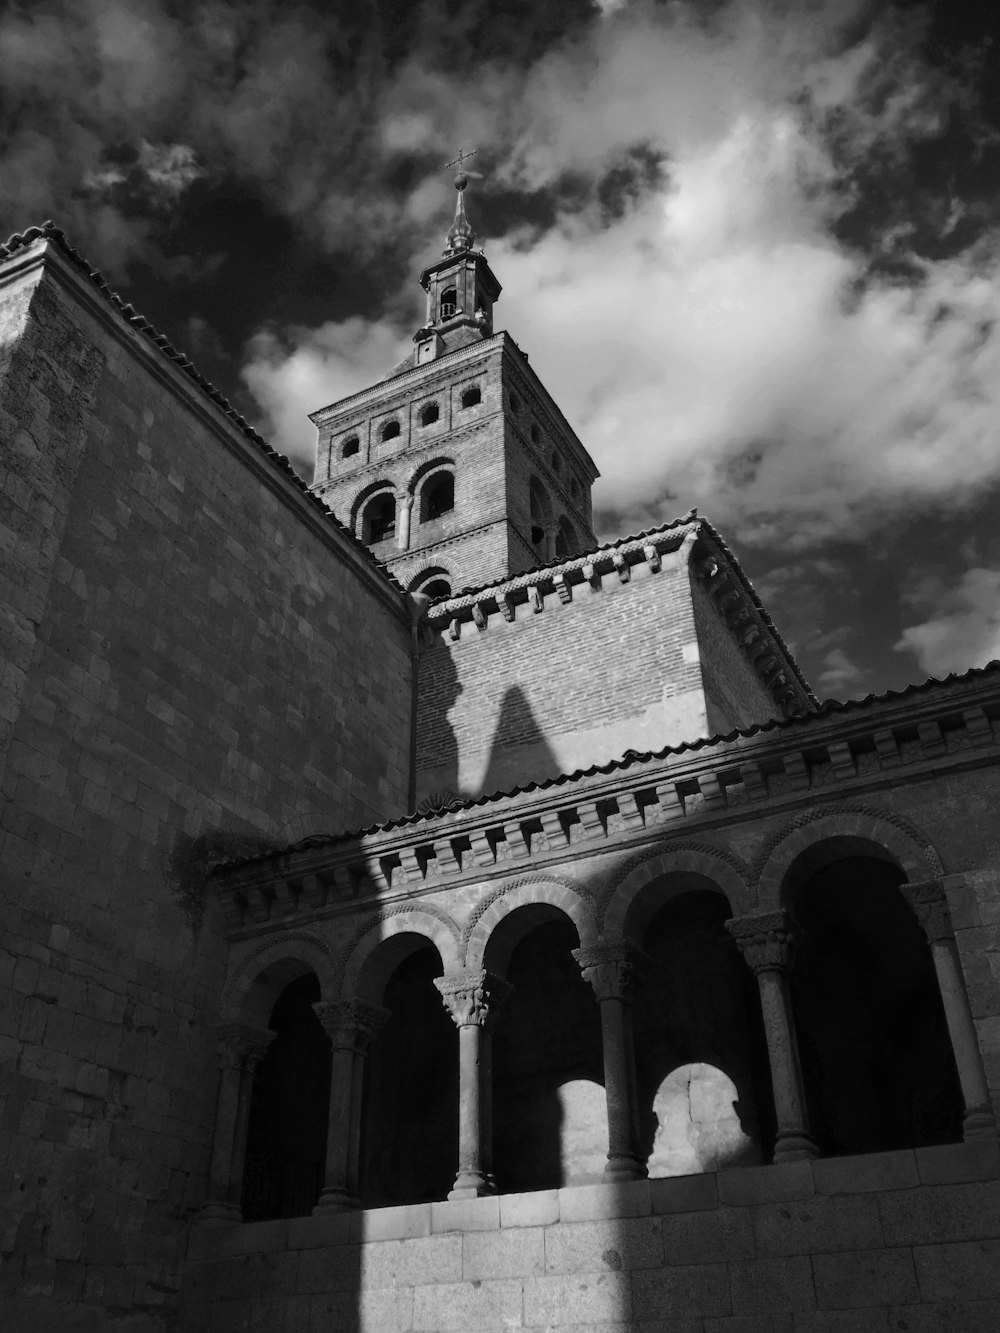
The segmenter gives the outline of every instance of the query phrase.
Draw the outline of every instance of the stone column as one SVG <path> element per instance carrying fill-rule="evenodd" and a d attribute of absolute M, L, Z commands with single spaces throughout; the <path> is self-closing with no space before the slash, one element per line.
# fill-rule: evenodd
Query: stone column
<path fill-rule="evenodd" d="M 198 1219 L 204 1222 L 242 1222 L 241 1202 L 246 1150 L 246 1140 L 254 1072 L 275 1034 L 269 1030 L 234 1024 L 219 1028 L 218 1059 L 220 1074 L 208 1196 Z"/>
<path fill-rule="evenodd" d="M 768 1050 L 777 1123 L 777 1133 L 774 1157 L 775 1162 L 800 1160 L 815 1157 L 818 1151 L 810 1135 L 797 1040 L 791 1008 L 788 980 L 793 961 L 794 923 L 787 912 L 780 910 L 758 916 L 729 919 L 726 926 L 757 978 Z"/>
<path fill-rule="evenodd" d="M 573 954 L 585 978 L 592 987 L 600 1005 L 609 1145 L 605 1177 L 610 1183 L 646 1178 L 647 1169 L 639 1152 L 640 1135 L 632 1017 L 632 1005 L 640 977 L 639 952 L 627 943 L 576 949 Z"/>
<path fill-rule="evenodd" d="M 977 1035 L 971 1010 L 944 886 L 940 879 L 902 884 L 899 889 L 917 917 L 929 942 L 964 1101 L 963 1133 L 966 1140 L 996 1135 L 996 1124 Z"/>
<path fill-rule="evenodd" d="M 496 1191 L 492 1173 L 492 1126 L 491 1029 L 501 1005 L 510 993 L 508 984 L 485 970 L 447 975 L 434 979 L 444 1004 L 459 1030 L 459 1123 L 458 1170 L 454 1186 L 447 1197 L 455 1199 L 476 1197 Z"/>
<path fill-rule="evenodd" d="M 390 1011 L 352 998 L 337 1001 L 316 1003 L 313 1007 L 330 1041 L 332 1049 L 331 1083 L 324 1187 L 312 1214 L 325 1214 L 357 1209 L 361 1206 L 358 1191 L 362 1101 L 365 1057 L 370 1042 L 388 1019 Z"/>
<path fill-rule="evenodd" d="M 411 514 L 414 497 L 408 493 L 397 496 L 397 548 L 404 551 L 409 549 L 410 541 Z"/>

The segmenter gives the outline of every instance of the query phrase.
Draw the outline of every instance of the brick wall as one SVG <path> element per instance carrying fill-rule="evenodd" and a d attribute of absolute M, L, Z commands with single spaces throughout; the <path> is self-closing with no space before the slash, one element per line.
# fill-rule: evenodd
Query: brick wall
<path fill-rule="evenodd" d="M 680 1333 L 858 1333 L 886 1329 L 993 1333 L 1000 1324 L 1000 1190 L 996 1176 L 996 1144 L 939 1148 L 648 1181 L 622 1187 L 594 1186 L 383 1210 L 353 1216 L 271 1223 L 196 1236 L 184 1277 L 185 1328 L 193 1333 L 243 1328 L 251 1306 L 255 1318 L 304 1333 L 343 1327 L 366 1333 L 533 1330 L 537 1333 L 670 1330 Z"/>
<path fill-rule="evenodd" d="M 654 575 L 645 564 L 633 567 L 630 583 L 621 584 L 615 575 L 604 577 L 599 592 L 586 584 L 575 586 L 571 603 L 563 605 L 554 593 L 546 596 L 541 614 L 519 604 L 514 622 L 490 614 L 485 631 L 465 623 L 458 641 L 439 633 L 422 654 L 419 671 L 417 762 L 418 798 L 447 790 L 469 795 L 498 790 L 620 757 L 627 748 L 651 749 L 705 735 L 707 726 L 687 565 L 669 555 Z"/>
<path fill-rule="evenodd" d="M 763 684 L 746 655 L 742 650 L 701 582 L 692 579 L 693 607 L 699 642 L 710 735 L 723 735 L 737 728 L 747 728 L 781 715 L 773 697 Z"/>
<path fill-rule="evenodd" d="M 64 1328 L 69 1306 L 94 1330 L 130 1313 L 129 1330 L 168 1327 L 186 1226 L 202 1201 L 214 1115 L 216 1006 L 226 953 L 220 925 L 204 897 L 207 861 L 322 829 L 362 824 L 401 810 L 406 798 L 410 696 L 408 630 L 397 598 L 302 493 L 56 254 L 5 290 L 0 321 L 12 342 L 0 408 L 6 448 L 0 498 L 5 549 L 2 633 L 5 659 L 2 845 L 4 911 L 0 941 L 1 1162 L 0 1287 L 17 1329 Z"/>

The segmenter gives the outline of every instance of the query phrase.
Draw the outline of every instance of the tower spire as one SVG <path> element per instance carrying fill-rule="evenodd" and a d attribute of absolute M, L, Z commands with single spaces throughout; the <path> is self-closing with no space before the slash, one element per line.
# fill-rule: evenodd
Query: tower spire
<path fill-rule="evenodd" d="M 454 184 L 457 194 L 454 221 L 447 235 L 445 248 L 442 253 L 446 259 L 463 251 L 472 250 L 477 237 L 466 215 L 464 196 L 470 177 L 479 173 L 469 173 L 464 170 L 464 162 L 476 154 L 477 149 L 466 152 L 460 148 L 457 157 L 447 164 L 444 169 L 457 168 L 454 178 Z"/>

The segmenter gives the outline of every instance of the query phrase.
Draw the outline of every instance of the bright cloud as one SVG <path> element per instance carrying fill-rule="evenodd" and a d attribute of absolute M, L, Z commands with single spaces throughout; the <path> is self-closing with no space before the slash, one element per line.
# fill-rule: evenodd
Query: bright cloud
<path fill-rule="evenodd" d="M 898 651 L 913 654 L 921 668 L 931 676 L 942 676 L 952 672 L 961 672 L 1000 658 L 1000 570 L 976 567 L 967 571 L 956 586 L 946 587 L 937 579 L 927 580 L 908 600 L 928 616 L 920 623 L 906 628 L 895 646 Z"/>
<path fill-rule="evenodd" d="M 875 153 L 900 154 L 941 127 L 942 93 L 938 83 L 888 28 L 847 47 L 842 34 L 862 7 L 847 1 L 783 9 L 734 3 L 710 27 L 636 3 L 525 69 L 480 69 L 475 88 L 415 65 L 400 72 L 383 111 L 389 142 L 444 138 L 461 103 L 470 135 L 490 122 L 510 127 L 494 173 L 511 188 L 558 192 L 567 172 L 596 184 L 639 143 L 663 161 L 663 182 L 610 215 L 596 203 L 566 202 L 552 227 L 488 244 L 490 260 L 505 285 L 500 320 L 531 353 L 533 363 L 591 450 L 604 476 L 596 496 L 610 529 L 635 528 L 696 503 L 732 529 L 802 549 L 836 535 L 860 535 L 888 509 L 967 504 L 1000 478 L 1000 245 L 987 236 L 970 252 L 945 260 L 911 260 L 911 278 L 872 276 L 868 256 L 839 240 L 835 225 L 858 189 L 853 170 Z M 353 321 L 358 347 L 350 351 L 326 332 L 301 330 L 287 366 L 269 356 L 267 405 L 273 422 L 290 420 L 303 357 L 342 378 L 386 345 L 388 328 Z M 415 190 L 421 221 L 436 199 L 440 227 L 447 207 L 438 188 Z M 400 356 L 412 327 L 398 323 Z M 472 197 L 473 222 L 489 231 Z"/>

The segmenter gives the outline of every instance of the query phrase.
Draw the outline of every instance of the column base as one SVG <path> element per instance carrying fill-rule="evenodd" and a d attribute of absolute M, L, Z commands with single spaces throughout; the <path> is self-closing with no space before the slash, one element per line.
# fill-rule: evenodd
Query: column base
<path fill-rule="evenodd" d="M 323 1216 L 352 1211 L 357 1211 L 360 1207 L 360 1201 L 357 1196 L 343 1189 L 333 1188 L 323 1190 L 317 1203 L 312 1210 L 312 1216 Z"/>
<path fill-rule="evenodd" d="M 996 1120 L 992 1107 L 987 1104 L 967 1108 L 963 1117 L 963 1140 L 968 1141 L 995 1137 L 997 1132 Z"/>
<path fill-rule="evenodd" d="M 604 1180 L 609 1183 L 620 1183 L 648 1178 L 648 1171 L 646 1165 L 636 1156 L 629 1154 L 622 1154 L 609 1158 L 604 1169 Z"/>
<path fill-rule="evenodd" d="M 219 1201 L 209 1201 L 202 1207 L 197 1219 L 198 1223 L 219 1224 L 242 1223 L 243 1217 L 240 1208 L 233 1204 Z"/>
<path fill-rule="evenodd" d="M 491 1179 L 480 1173 L 467 1173 L 459 1172 L 453 1187 L 447 1196 L 449 1200 L 469 1199 L 491 1195 L 497 1192 Z"/>
<path fill-rule="evenodd" d="M 819 1156 L 818 1148 L 809 1135 L 799 1131 L 789 1131 L 778 1134 L 774 1154 L 774 1163 L 780 1163 L 813 1159 Z"/>

